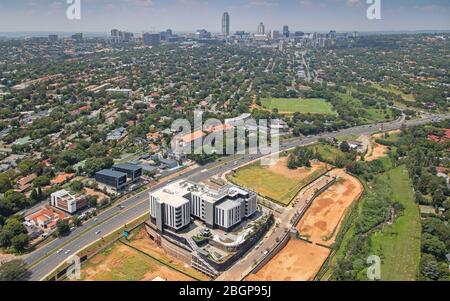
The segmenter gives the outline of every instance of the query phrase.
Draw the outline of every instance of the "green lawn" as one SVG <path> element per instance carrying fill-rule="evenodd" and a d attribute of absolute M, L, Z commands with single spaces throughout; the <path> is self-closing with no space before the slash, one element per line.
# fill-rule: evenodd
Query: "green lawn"
<path fill-rule="evenodd" d="M 371 236 L 372 248 L 372 253 L 382 255 L 382 280 L 388 281 L 411 280 L 416 280 L 420 258 L 420 236 L 421 230 L 419 209 L 415 202 L 413 188 L 406 169 L 403 165 L 383 175 L 382 178 L 389 183 L 393 192 L 392 198 L 405 206 L 404 214 L 396 220 L 392 226 L 386 226 L 382 230 L 375 233 Z"/>
<path fill-rule="evenodd" d="M 367 114 L 366 119 L 373 122 L 382 122 L 388 120 L 394 119 L 394 115 L 391 109 L 381 110 L 382 109 L 370 108 L 365 108 L 364 110 Z"/>
<path fill-rule="evenodd" d="M 375 108 L 368 107 L 364 107 L 360 100 L 348 94 L 344 93 L 336 93 L 336 95 L 349 104 L 354 107 L 362 110 L 361 114 L 361 118 L 363 122 L 368 123 L 383 122 L 387 120 L 392 120 L 394 117 L 393 111 L 390 109 L 383 110 Z"/>
<path fill-rule="evenodd" d="M 284 205 L 289 205 L 298 193 L 307 185 L 318 178 L 326 172 L 326 168 L 320 169 L 310 174 L 302 180 L 298 181 L 282 175 L 273 172 L 268 169 L 269 168 L 262 166 L 259 162 L 242 168 L 236 171 L 236 173 L 229 176 L 229 180 L 236 184 L 247 188 Z"/>
<path fill-rule="evenodd" d="M 325 161 L 329 162 L 333 162 L 335 161 L 337 157 L 344 156 L 345 154 L 338 148 L 327 144 L 321 143 L 316 143 L 318 144 L 311 145 L 307 147 L 309 149 L 319 153 Z"/>
<path fill-rule="evenodd" d="M 410 94 L 406 94 L 399 88 L 395 86 L 391 85 L 387 87 L 379 84 L 372 84 L 372 87 L 382 91 L 393 93 L 400 96 L 405 100 L 414 102 L 415 100 L 415 99 L 414 95 Z"/>
<path fill-rule="evenodd" d="M 391 144 L 396 143 L 400 140 L 400 134 L 390 134 L 387 138 L 384 136 L 376 140 L 382 144 L 387 143 L 387 145 Z"/>
<path fill-rule="evenodd" d="M 278 109 L 280 113 L 286 113 L 290 114 L 298 112 L 299 113 L 305 113 L 331 115 L 336 115 L 336 113 L 333 109 L 332 105 L 323 99 L 295 99 L 273 98 L 267 98 L 262 100 L 262 106 L 267 109 L 271 110 Z"/>

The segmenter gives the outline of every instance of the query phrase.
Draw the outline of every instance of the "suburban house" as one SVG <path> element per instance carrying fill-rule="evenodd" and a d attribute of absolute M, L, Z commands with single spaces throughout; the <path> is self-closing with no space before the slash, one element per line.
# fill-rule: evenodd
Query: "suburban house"
<path fill-rule="evenodd" d="M 25 221 L 33 225 L 42 229 L 47 229 L 52 230 L 56 228 L 56 223 L 60 220 L 64 220 L 70 217 L 62 212 L 57 210 L 53 210 L 49 207 L 44 207 L 37 212 L 26 217 L 25 216 Z"/>
<path fill-rule="evenodd" d="M 33 184 L 31 183 L 37 178 L 37 174 L 34 173 L 22 178 L 17 181 L 17 191 L 20 192 L 24 192 L 32 188 Z"/>

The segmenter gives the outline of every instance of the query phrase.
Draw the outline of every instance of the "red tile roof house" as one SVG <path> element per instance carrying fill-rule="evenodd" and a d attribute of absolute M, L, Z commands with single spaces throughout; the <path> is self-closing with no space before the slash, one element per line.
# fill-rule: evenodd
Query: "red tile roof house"
<path fill-rule="evenodd" d="M 200 130 L 192 133 L 187 134 L 181 137 L 177 137 L 176 140 L 177 144 L 182 147 L 185 147 L 192 144 L 193 142 L 195 146 L 195 141 L 197 141 L 202 142 L 204 137 L 207 135 L 202 131 Z"/>
<path fill-rule="evenodd" d="M 446 129 L 444 134 L 445 138 L 450 140 L 450 129 Z"/>
<path fill-rule="evenodd" d="M 70 112 L 71 117 L 72 116 L 76 116 L 80 114 L 81 114 L 82 111 L 85 111 L 90 109 L 90 106 L 83 106 L 79 108 Z"/>
<path fill-rule="evenodd" d="M 71 217 L 61 211 L 56 209 L 52 209 L 48 205 L 37 212 L 26 217 L 25 216 L 25 221 L 26 221 L 34 225 L 43 229 L 48 229 L 52 230 L 56 228 L 56 223 L 60 220 L 65 220 Z"/>
<path fill-rule="evenodd" d="M 23 192 L 29 190 L 32 186 L 32 181 L 37 178 L 37 174 L 33 173 L 34 174 L 31 174 L 18 180 L 17 183 L 18 188 L 17 191 L 19 192 Z"/>
<path fill-rule="evenodd" d="M 443 136 L 432 135 L 428 135 L 428 139 L 433 141 L 437 143 L 445 143 L 450 142 L 450 129 L 445 129 Z"/>
<path fill-rule="evenodd" d="M 62 174 L 58 174 L 55 178 L 51 180 L 51 185 L 60 185 L 64 184 L 68 181 L 74 178 L 77 175 L 74 173 L 60 173 Z"/>

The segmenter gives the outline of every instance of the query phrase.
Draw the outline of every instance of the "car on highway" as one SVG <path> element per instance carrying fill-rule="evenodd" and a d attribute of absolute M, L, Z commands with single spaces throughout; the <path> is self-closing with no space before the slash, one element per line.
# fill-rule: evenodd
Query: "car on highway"
<path fill-rule="evenodd" d="M 119 208 L 121 210 L 125 208 L 125 206 L 123 205 L 118 205 L 117 208 Z"/>
<path fill-rule="evenodd" d="M 101 234 L 101 231 L 97 231 L 95 234 L 97 235 Z"/>
<path fill-rule="evenodd" d="M 55 253 L 59 254 L 64 251 L 62 250 L 64 249 L 60 249 Z"/>
<path fill-rule="evenodd" d="M 70 228 L 70 231 L 73 232 L 76 228 L 77 227 L 74 227 Z"/>
<path fill-rule="evenodd" d="M 67 255 L 72 251 L 70 250 L 68 250 L 64 253 Z"/>

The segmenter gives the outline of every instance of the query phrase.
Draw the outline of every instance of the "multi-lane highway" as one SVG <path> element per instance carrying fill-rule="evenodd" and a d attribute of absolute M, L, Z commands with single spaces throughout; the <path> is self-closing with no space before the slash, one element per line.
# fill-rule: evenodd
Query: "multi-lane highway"
<path fill-rule="evenodd" d="M 104 235 L 108 234 L 145 214 L 149 212 L 148 197 L 149 191 L 158 189 L 167 184 L 167 181 L 163 181 L 150 189 L 133 196 L 121 203 L 126 208 L 122 209 L 115 207 L 111 208 L 99 214 L 95 220 L 90 220 L 75 230 L 67 237 L 56 239 L 25 257 L 25 261 L 31 267 L 26 280 L 38 281 L 42 279 L 60 265 L 72 255 L 94 242 L 100 239 Z M 445 119 L 450 119 L 450 114 L 445 115 L 430 115 L 418 120 L 405 121 L 404 118 L 388 123 L 355 127 L 343 130 L 333 133 L 326 133 L 318 135 L 281 142 L 280 150 L 283 151 L 299 146 L 307 145 L 316 142 L 319 138 L 336 137 L 347 135 L 370 135 L 380 131 L 381 127 L 385 131 L 400 129 L 404 123 L 405 126 L 415 126 Z M 227 158 L 223 158 L 221 162 L 216 162 L 189 170 L 177 178 L 181 179 L 189 179 L 195 181 L 201 181 L 227 172 L 261 157 L 263 155 L 236 155 Z M 62 252 L 56 252 L 61 249 L 65 250 Z M 69 249 L 70 253 L 66 254 Z"/>

